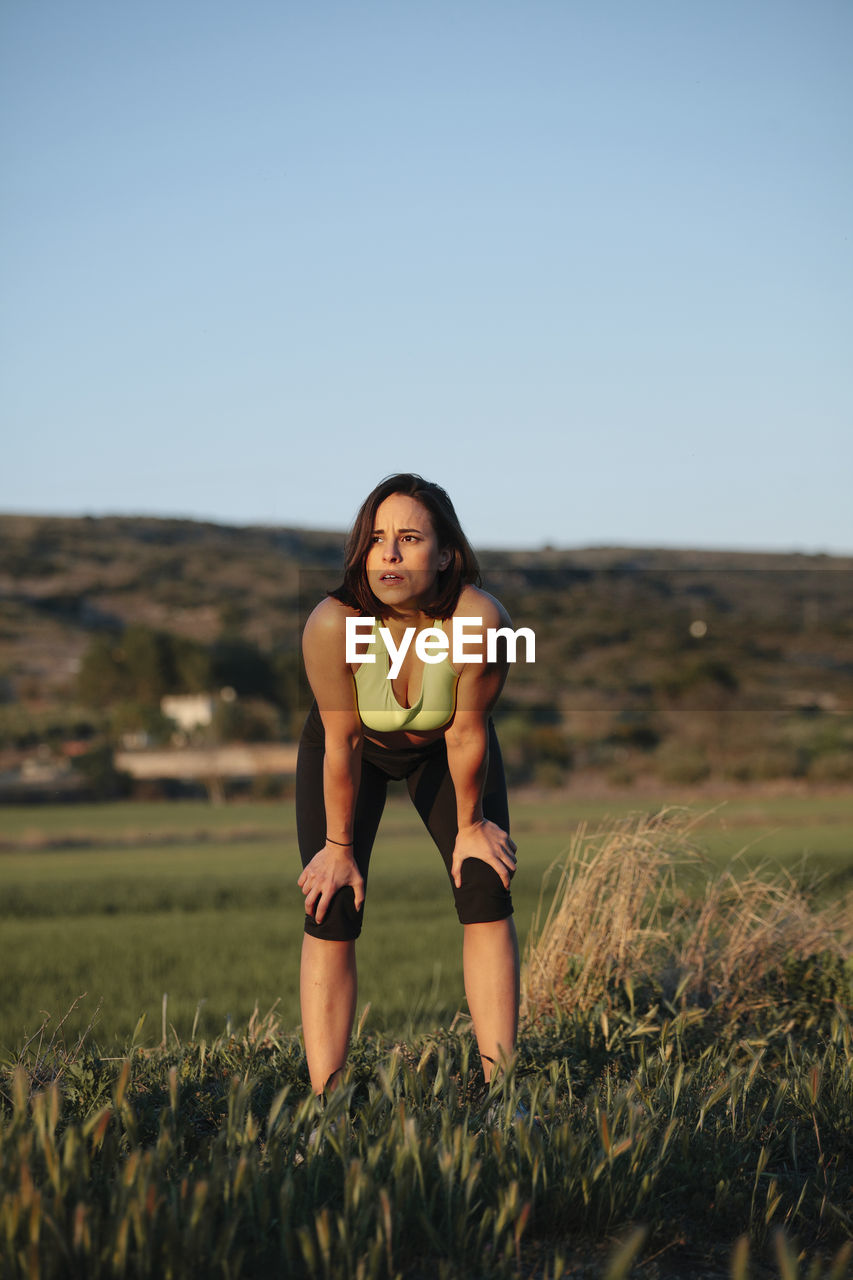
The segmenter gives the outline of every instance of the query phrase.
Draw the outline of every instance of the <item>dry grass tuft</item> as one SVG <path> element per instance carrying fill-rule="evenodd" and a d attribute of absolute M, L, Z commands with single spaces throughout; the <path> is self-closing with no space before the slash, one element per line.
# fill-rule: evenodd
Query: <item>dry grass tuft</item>
<path fill-rule="evenodd" d="M 541 905 L 529 937 L 522 977 L 522 1011 L 525 1017 L 590 1009 L 617 990 L 648 984 L 666 998 L 740 1010 L 767 1000 L 768 985 L 787 964 L 828 953 L 846 959 L 853 948 L 853 901 L 816 909 L 793 877 L 781 870 L 739 868 L 736 861 L 722 873 L 712 870 L 695 844 L 694 832 L 707 815 L 671 807 L 653 815 L 633 815 L 591 833 L 583 823 L 574 835 L 543 922 Z"/>

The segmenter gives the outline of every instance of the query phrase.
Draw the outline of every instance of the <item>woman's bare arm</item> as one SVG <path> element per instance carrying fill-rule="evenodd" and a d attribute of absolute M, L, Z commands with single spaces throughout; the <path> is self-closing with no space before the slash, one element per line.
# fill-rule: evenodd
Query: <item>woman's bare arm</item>
<path fill-rule="evenodd" d="M 469 588 L 462 597 L 456 616 L 481 617 L 483 629 L 480 642 L 466 641 L 466 651 L 480 659 L 464 664 L 458 681 L 456 709 L 453 720 L 445 735 L 449 768 L 456 794 L 458 831 L 451 873 L 457 888 L 461 883 L 461 863 L 468 857 L 480 858 L 494 868 L 507 888 L 516 864 L 516 846 L 507 833 L 483 816 L 483 790 L 488 767 L 488 718 L 506 679 L 508 665 L 505 660 L 487 664 L 485 633 L 490 628 L 510 625 L 509 617 L 499 602 L 484 592 Z"/>
<path fill-rule="evenodd" d="M 297 883 L 305 894 L 305 911 L 321 924 L 333 895 L 347 883 L 353 887 L 356 909 L 360 908 L 364 895 L 363 879 L 355 863 L 352 846 L 354 814 L 361 769 L 362 731 L 351 673 L 345 659 L 345 618 L 355 612 L 329 597 L 316 607 L 303 632 L 303 653 L 308 679 L 317 702 L 325 732 L 324 775 L 324 797 L 326 816 L 326 842 L 304 869 Z"/>

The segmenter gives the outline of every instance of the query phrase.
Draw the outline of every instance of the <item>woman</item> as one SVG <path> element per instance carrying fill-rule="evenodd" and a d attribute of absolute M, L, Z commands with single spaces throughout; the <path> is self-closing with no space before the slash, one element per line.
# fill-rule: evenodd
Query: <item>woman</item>
<path fill-rule="evenodd" d="M 306 916 L 301 969 L 302 1023 L 311 1082 L 318 1095 L 333 1083 L 345 1060 L 355 1011 L 357 990 L 355 943 L 361 929 L 370 854 L 382 811 L 388 779 L 406 779 L 410 795 L 445 860 L 464 933 L 463 963 L 466 994 L 487 1082 L 495 1064 L 514 1049 L 518 1018 L 518 951 L 509 886 L 516 864 L 516 844 L 511 840 L 501 757 L 490 714 L 506 679 L 507 663 L 486 661 L 485 632 L 510 624 L 501 604 L 478 587 L 478 565 L 444 489 L 405 472 L 383 480 L 362 504 L 347 545 L 343 586 L 317 605 L 302 635 L 306 671 L 315 699 L 300 742 L 297 772 L 297 823 L 303 870 L 298 883 L 304 895 Z M 444 648 L 453 632 L 453 619 L 480 619 L 465 625 L 464 661 Z M 348 661 L 347 620 L 360 619 L 358 661 Z M 375 619 L 370 647 L 367 619 Z"/>

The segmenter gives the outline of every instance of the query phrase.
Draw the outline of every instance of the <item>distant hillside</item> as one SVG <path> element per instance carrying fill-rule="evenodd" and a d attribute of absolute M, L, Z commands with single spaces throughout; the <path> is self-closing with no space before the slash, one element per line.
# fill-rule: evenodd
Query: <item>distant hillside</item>
<path fill-rule="evenodd" d="M 0 671 L 16 681 L 26 675 L 51 687 L 64 682 L 93 631 L 139 623 L 209 642 L 228 624 L 265 648 L 295 646 L 299 637 L 300 609 L 315 602 L 338 576 L 345 534 L 272 527 L 236 527 L 188 520 L 123 517 L 82 518 L 0 515 Z M 723 612 L 762 611 L 787 625 L 804 622 L 830 627 L 834 640 L 850 606 L 849 584 L 853 558 L 783 554 L 596 547 L 566 550 L 480 551 L 488 587 L 510 597 L 518 612 L 517 626 L 529 621 L 526 611 L 539 615 L 545 598 L 561 597 L 558 619 L 572 627 L 570 600 L 595 581 L 617 611 L 637 595 L 668 601 L 677 595 Z M 556 621 L 550 604 L 545 612 L 550 626 Z"/>
<path fill-rule="evenodd" d="M 264 648 L 297 646 L 301 569 L 309 585 L 312 572 L 333 574 L 341 561 L 344 535 L 283 528 L 239 528 L 185 520 L 127 517 L 79 518 L 0 515 L 0 671 L 17 686 L 23 682 L 31 690 L 57 691 L 67 685 L 93 633 L 138 623 L 210 643 L 225 627 L 237 629 Z"/>
<path fill-rule="evenodd" d="M 764 770 L 803 775 L 822 757 L 825 776 L 844 778 L 853 758 L 853 557 L 714 551 L 595 547 L 566 549 L 480 551 L 486 587 L 503 599 L 517 625 L 536 629 L 536 664 L 516 664 L 502 702 L 505 740 L 522 773 L 528 760 L 550 763 L 555 778 L 574 765 L 631 775 L 671 752 L 673 769 L 692 757 L 697 775 L 718 770 L 732 755 L 764 752 Z M 116 634 L 132 623 L 211 646 L 222 635 L 239 636 L 270 655 L 296 653 L 303 617 L 340 577 L 344 533 L 268 527 L 232 527 L 194 521 L 130 517 L 74 518 L 0 515 L 0 689 L 21 709 L 72 701 L 81 659 L 96 635 Z"/>

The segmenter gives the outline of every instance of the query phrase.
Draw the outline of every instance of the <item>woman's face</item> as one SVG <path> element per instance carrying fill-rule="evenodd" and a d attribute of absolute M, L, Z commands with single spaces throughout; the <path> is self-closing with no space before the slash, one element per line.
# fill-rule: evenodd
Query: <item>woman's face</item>
<path fill-rule="evenodd" d="M 370 587 L 379 600 L 390 609 L 415 605 L 431 592 L 438 573 L 450 564 L 451 552 L 446 548 L 440 548 L 428 510 L 415 499 L 403 494 L 392 494 L 381 503 L 376 512 L 371 545 L 366 556 L 366 569 Z"/>

